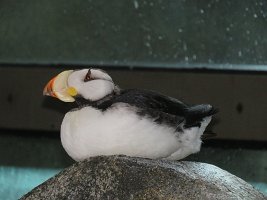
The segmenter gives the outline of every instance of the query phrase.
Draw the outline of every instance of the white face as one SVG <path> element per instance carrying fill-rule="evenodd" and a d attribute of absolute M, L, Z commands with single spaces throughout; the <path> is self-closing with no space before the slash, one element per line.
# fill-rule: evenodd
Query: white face
<path fill-rule="evenodd" d="M 101 70 L 97 69 L 81 69 L 83 70 L 79 70 L 75 71 L 69 75 L 67 82 L 69 87 L 74 87 L 77 91 L 78 95 L 88 100 L 92 101 L 96 101 L 101 99 L 107 95 L 111 94 L 114 90 L 115 87 L 111 77 L 105 72 Z"/>

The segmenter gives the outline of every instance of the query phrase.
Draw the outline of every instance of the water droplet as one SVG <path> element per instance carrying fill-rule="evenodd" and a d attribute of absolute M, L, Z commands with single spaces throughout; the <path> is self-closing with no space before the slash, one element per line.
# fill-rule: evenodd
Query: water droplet
<path fill-rule="evenodd" d="M 257 14 L 252 15 L 255 17 L 253 18 L 257 18 L 258 17 Z"/>
<path fill-rule="evenodd" d="M 183 50 L 186 51 L 187 51 L 187 44 L 185 43 L 183 43 Z"/>
<path fill-rule="evenodd" d="M 238 54 L 239 57 L 242 57 L 242 51 L 239 51 Z"/>
<path fill-rule="evenodd" d="M 181 34 L 183 31 L 183 29 L 179 28 L 178 30 Z"/>
<path fill-rule="evenodd" d="M 189 61 L 189 57 L 188 56 L 184 56 L 186 57 L 184 58 L 187 63 Z"/>
<path fill-rule="evenodd" d="M 202 9 L 200 9 L 200 13 L 203 14 L 204 12 L 204 10 Z"/>
<path fill-rule="evenodd" d="M 138 9 L 139 8 L 139 4 L 137 0 L 134 0 L 134 5 L 135 9 Z"/>
<path fill-rule="evenodd" d="M 145 46 L 150 47 L 151 47 L 150 43 L 149 42 L 145 42 Z"/>

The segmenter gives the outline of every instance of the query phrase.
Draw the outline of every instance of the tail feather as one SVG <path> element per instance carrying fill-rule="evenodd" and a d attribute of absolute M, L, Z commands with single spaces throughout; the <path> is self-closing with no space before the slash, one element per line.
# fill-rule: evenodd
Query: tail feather
<path fill-rule="evenodd" d="M 217 113 L 219 111 L 210 105 L 208 104 L 201 104 L 199 105 L 192 106 L 187 109 L 186 116 L 186 122 L 185 127 L 191 127 L 198 126 L 200 125 L 203 118 L 211 116 Z"/>
<path fill-rule="evenodd" d="M 217 134 L 211 131 L 205 130 L 207 131 L 204 131 L 203 135 L 201 137 L 202 140 L 207 140 L 213 138 L 217 136 Z"/>
<path fill-rule="evenodd" d="M 208 104 L 202 104 L 194 106 L 188 108 L 187 112 L 187 116 L 190 117 L 199 118 L 203 118 L 209 116 L 211 116 L 217 113 L 218 111 L 218 110 L 214 108 L 214 107 Z"/>

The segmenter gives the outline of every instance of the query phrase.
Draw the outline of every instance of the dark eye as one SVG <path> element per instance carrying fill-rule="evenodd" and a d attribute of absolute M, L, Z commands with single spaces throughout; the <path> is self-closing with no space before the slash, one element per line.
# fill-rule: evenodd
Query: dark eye
<path fill-rule="evenodd" d="M 88 81 L 92 80 L 91 75 L 91 69 L 89 69 L 84 79 L 84 82 L 88 82 Z"/>

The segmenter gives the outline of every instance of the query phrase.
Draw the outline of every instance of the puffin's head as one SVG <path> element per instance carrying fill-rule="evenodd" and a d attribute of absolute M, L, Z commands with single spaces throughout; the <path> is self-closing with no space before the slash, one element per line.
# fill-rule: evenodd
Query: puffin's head
<path fill-rule="evenodd" d="M 114 92 L 115 86 L 111 77 L 105 72 L 101 70 L 97 69 L 83 69 L 81 70 L 72 70 L 64 71 L 59 74 L 48 82 L 44 89 L 43 94 L 46 95 L 55 97 L 65 102 L 74 102 L 76 97 L 81 97 L 87 100 L 92 101 L 97 101 L 110 94 Z"/>

